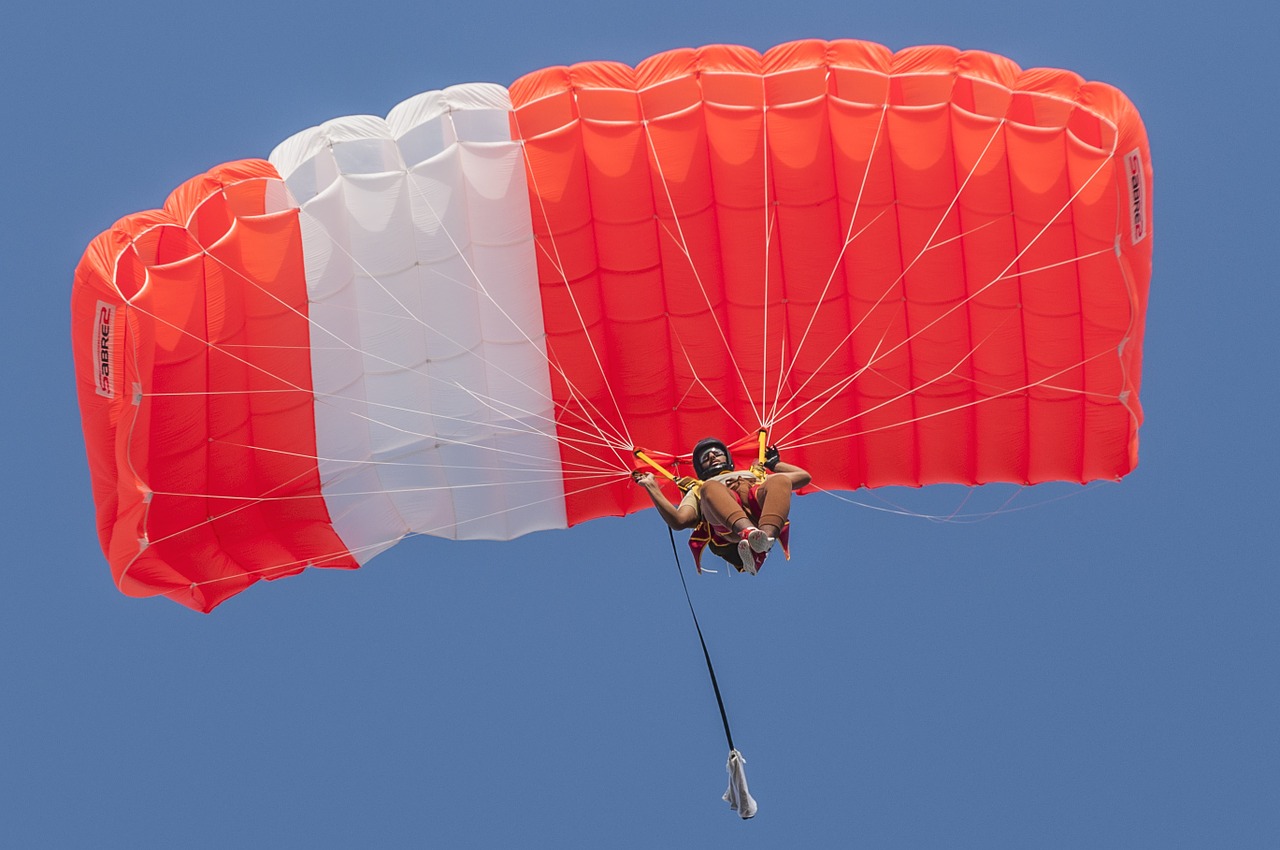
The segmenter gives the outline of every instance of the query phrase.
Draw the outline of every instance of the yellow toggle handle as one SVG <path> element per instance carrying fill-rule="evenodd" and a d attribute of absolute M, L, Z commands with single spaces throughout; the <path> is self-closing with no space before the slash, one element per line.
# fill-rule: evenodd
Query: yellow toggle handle
<path fill-rule="evenodd" d="M 664 467 L 652 459 L 641 449 L 636 448 L 633 453 L 635 457 L 652 467 L 659 472 L 669 480 L 676 481 L 676 476 Z"/>

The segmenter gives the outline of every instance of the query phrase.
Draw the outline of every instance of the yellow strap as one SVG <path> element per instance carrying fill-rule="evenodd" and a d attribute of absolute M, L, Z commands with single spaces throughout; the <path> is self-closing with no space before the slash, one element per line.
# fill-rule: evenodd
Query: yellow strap
<path fill-rule="evenodd" d="M 636 448 L 633 453 L 636 458 L 644 462 L 659 472 L 668 479 L 674 481 L 676 480 L 676 476 L 664 467 L 652 459 L 641 449 Z"/>
<path fill-rule="evenodd" d="M 758 455 L 757 460 L 751 465 L 751 471 L 754 472 L 759 480 L 763 481 L 768 474 L 768 470 L 765 466 L 765 460 L 767 451 L 768 433 L 768 429 L 761 427 L 758 432 Z"/>
<path fill-rule="evenodd" d="M 696 479 L 688 477 L 679 477 L 652 459 L 641 449 L 636 449 L 632 452 L 636 458 L 642 461 L 660 473 L 669 480 L 676 484 L 682 493 L 686 493 L 698 487 L 701 482 Z"/>

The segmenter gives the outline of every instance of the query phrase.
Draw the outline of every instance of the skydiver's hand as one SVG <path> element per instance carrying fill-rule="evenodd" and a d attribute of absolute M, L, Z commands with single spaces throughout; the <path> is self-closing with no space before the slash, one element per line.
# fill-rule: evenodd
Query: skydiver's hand
<path fill-rule="evenodd" d="M 651 489 L 657 487 L 654 473 L 642 470 L 633 470 L 631 474 L 633 481 L 646 489 Z"/>
<path fill-rule="evenodd" d="M 765 452 L 763 464 L 765 468 L 772 472 L 780 461 L 780 453 L 776 446 L 768 446 Z"/>

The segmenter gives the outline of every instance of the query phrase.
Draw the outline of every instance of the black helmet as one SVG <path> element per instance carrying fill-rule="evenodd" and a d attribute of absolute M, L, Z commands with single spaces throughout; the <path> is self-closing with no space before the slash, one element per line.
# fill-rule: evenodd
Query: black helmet
<path fill-rule="evenodd" d="M 692 453 L 692 461 L 697 477 L 702 480 L 706 480 L 722 473 L 734 470 L 733 460 L 727 445 L 717 438 L 709 437 L 698 442 Z M 706 450 L 715 448 L 722 452 L 724 460 L 708 467 L 704 467 L 701 459 Z"/>

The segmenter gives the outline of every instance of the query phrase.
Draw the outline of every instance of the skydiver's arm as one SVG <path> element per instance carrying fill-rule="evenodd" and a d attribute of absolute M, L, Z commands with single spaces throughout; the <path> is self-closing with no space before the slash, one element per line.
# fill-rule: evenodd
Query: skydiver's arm
<path fill-rule="evenodd" d="M 778 461 L 774 467 L 773 474 L 786 476 L 791 482 L 793 489 L 799 489 L 807 485 L 811 482 L 811 476 L 807 471 L 797 466 L 780 461 Z"/>
<path fill-rule="evenodd" d="M 699 520 L 697 509 L 692 505 L 675 505 L 663 494 L 653 473 L 646 473 L 636 478 L 637 483 L 647 492 L 659 514 L 666 524 L 674 530 L 681 530 L 695 527 Z"/>

